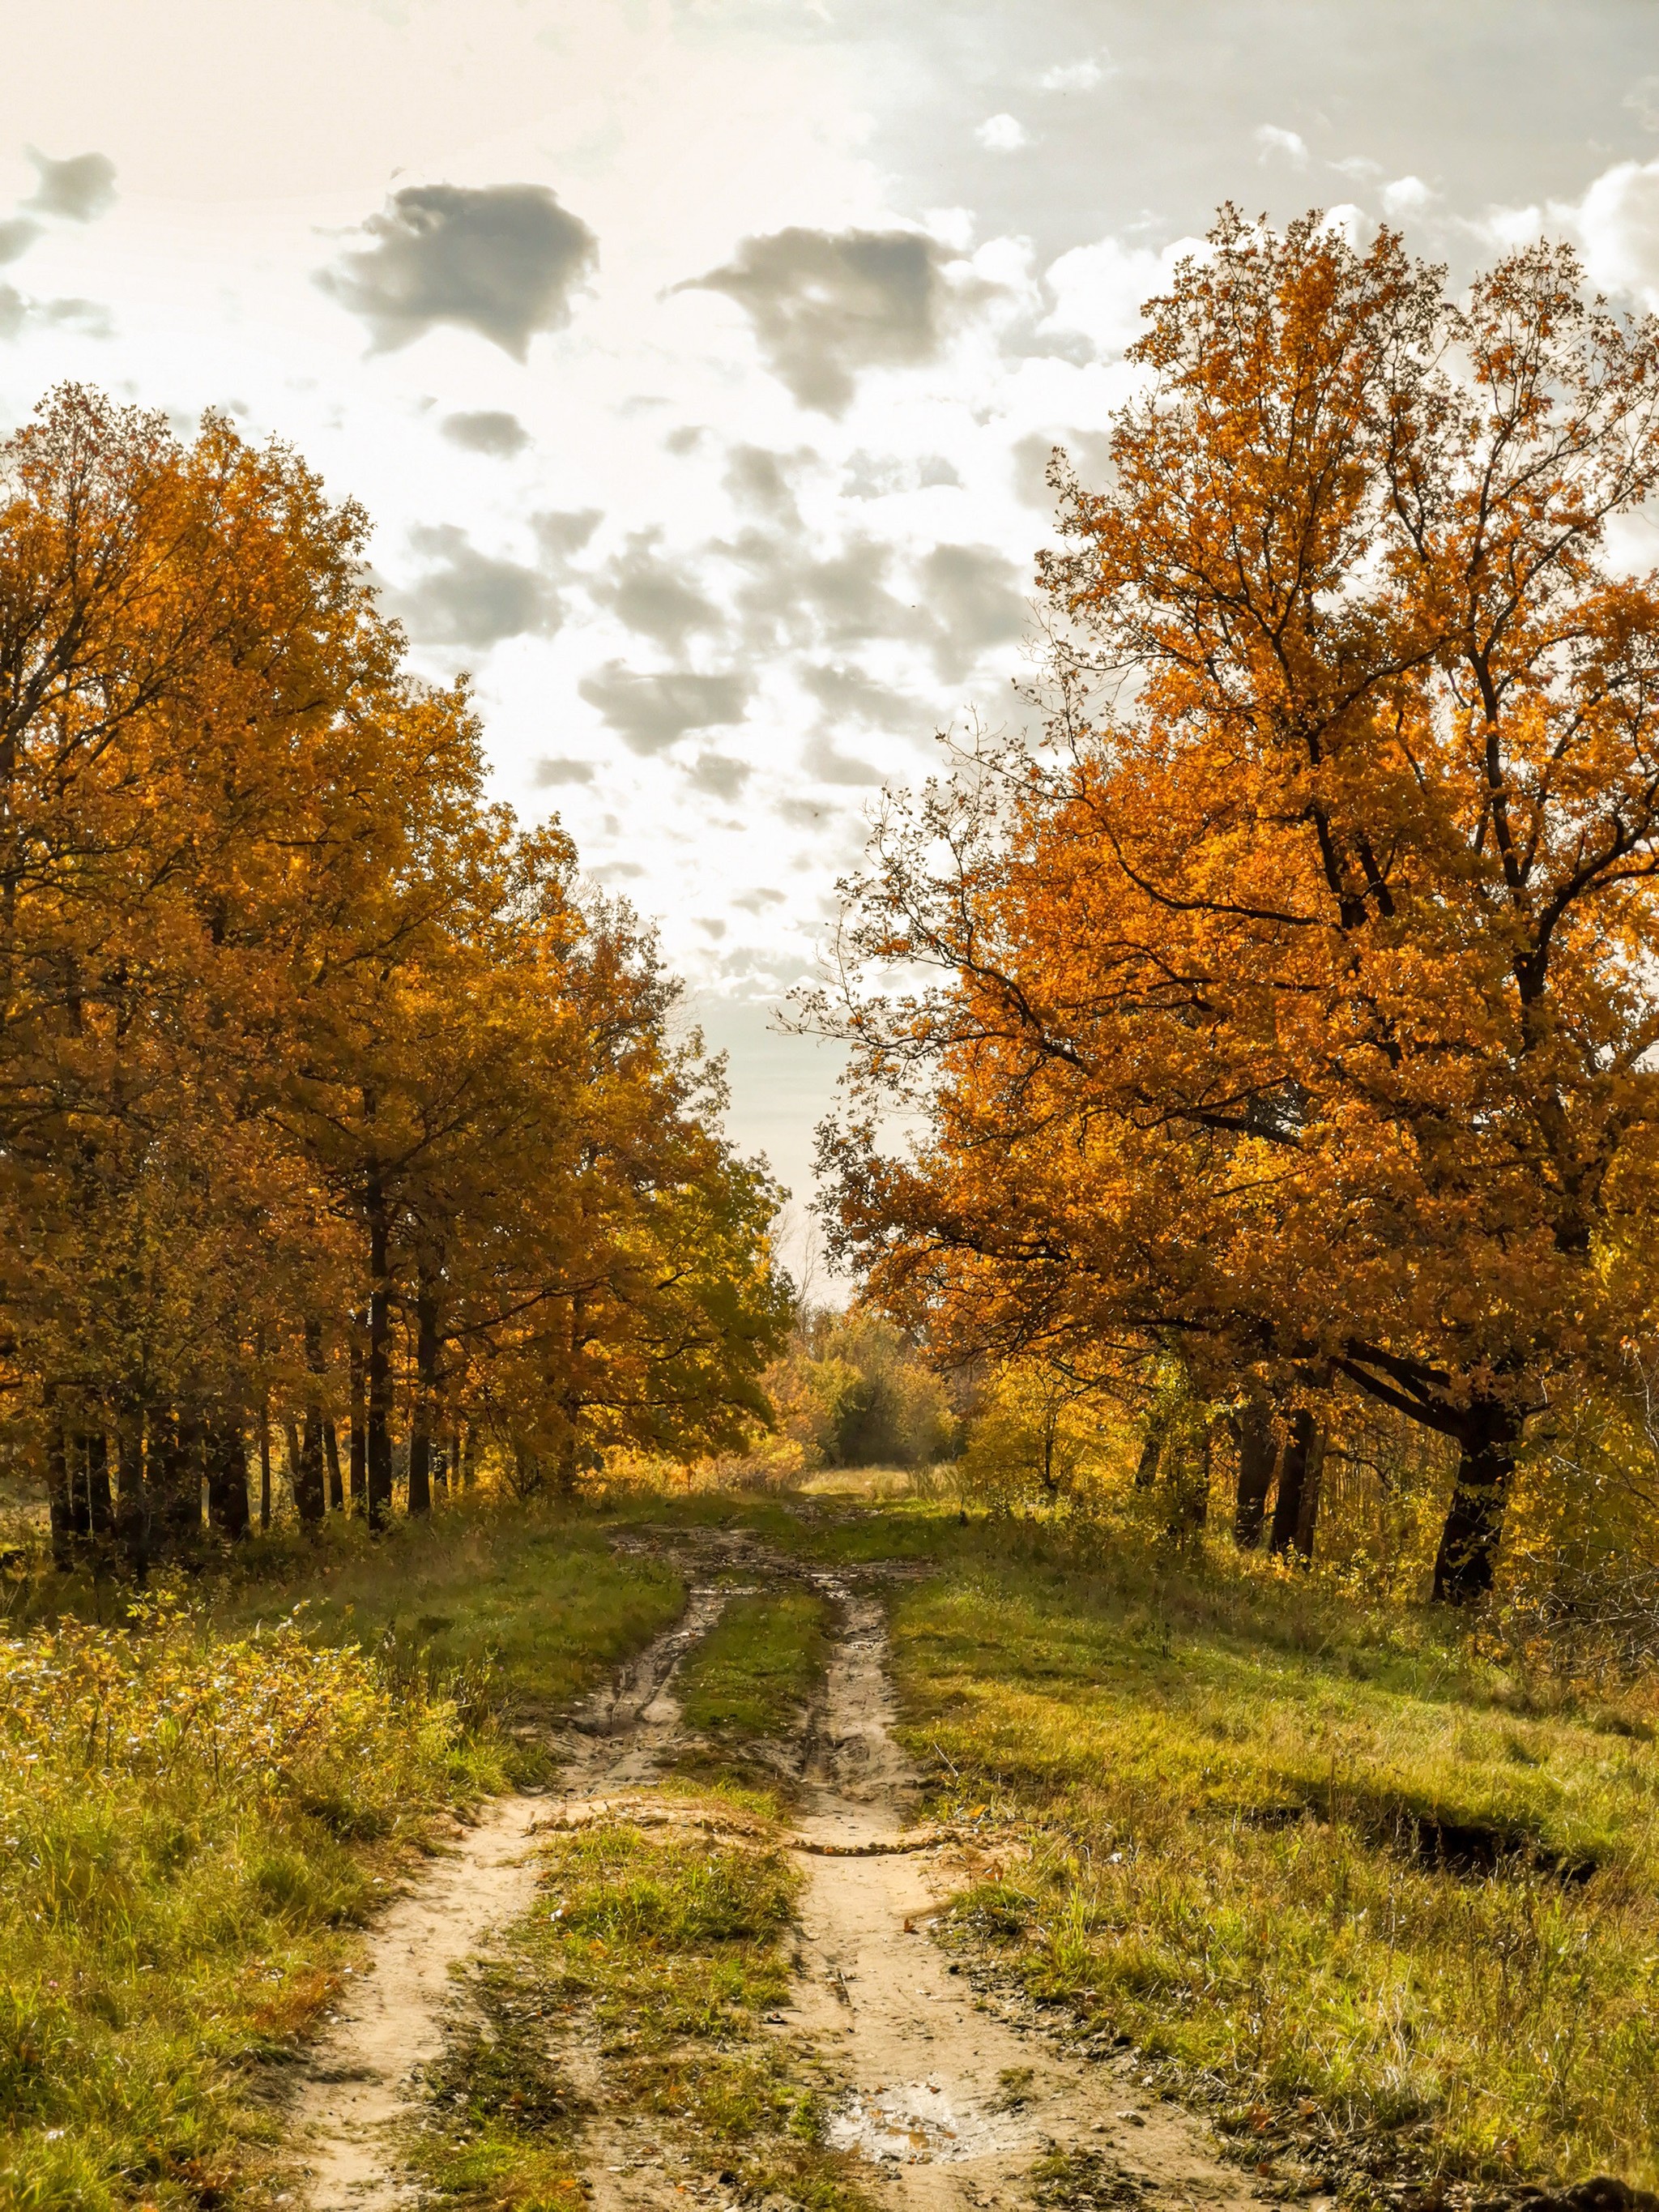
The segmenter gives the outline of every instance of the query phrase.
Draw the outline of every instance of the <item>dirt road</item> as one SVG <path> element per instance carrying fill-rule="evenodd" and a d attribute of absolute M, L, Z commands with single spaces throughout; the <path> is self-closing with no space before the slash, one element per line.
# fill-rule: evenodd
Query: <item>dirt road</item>
<path fill-rule="evenodd" d="M 905 1831 L 920 1790 L 894 1739 L 880 1569 L 856 1576 L 807 1575 L 835 1607 L 837 1632 L 823 1698 L 799 1746 L 803 1813 L 794 1844 L 807 1875 L 793 2001 L 771 2029 L 835 2085 L 827 2125 L 830 2142 L 854 2155 L 894 2205 L 932 2212 L 1021 2204 L 1199 2207 L 1236 2212 L 1261 2203 L 1237 2168 L 1220 2164 L 1199 2120 L 1139 2091 L 1132 2063 L 1075 2056 L 994 2010 L 927 1935 L 928 1921 L 976 1869 L 971 1848 L 945 1839 L 921 1850 Z M 602 1808 L 646 1821 L 684 1814 L 684 1798 L 653 1807 L 653 1779 L 683 1742 L 673 1672 L 720 1615 L 734 1571 L 749 1582 L 803 1578 L 801 1569 L 736 1531 L 687 1561 L 693 1592 L 686 1616 L 574 1720 L 559 1797 L 514 1797 L 456 1838 L 454 1854 L 379 1925 L 372 1962 L 317 2051 L 298 2124 L 311 2212 L 373 2212 L 410 2199 L 398 2162 L 397 2130 L 418 2095 L 418 2069 L 438 2051 L 452 1969 L 531 1902 L 535 1883 L 533 1826 L 579 1824 Z M 594 2212 L 686 2212 L 688 2170 L 654 2124 L 616 2112 L 590 2126 L 582 2156 Z M 597 2053 L 564 2049 L 558 2055 L 585 2094 L 603 2108 Z"/>

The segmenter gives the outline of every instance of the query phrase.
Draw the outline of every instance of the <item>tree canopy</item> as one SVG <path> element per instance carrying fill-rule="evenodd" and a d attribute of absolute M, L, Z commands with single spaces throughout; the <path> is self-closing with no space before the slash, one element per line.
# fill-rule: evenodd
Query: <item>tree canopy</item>
<path fill-rule="evenodd" d="M 1488 1586 L 1511 1471 L 1526 1424 L 1570 1374 L 1612 1372 L 1651 1307 L 1644 1267 L 1656 1172 L 1659 822 L 1659 578 L 1632 572 L 1617 532 L 1659 477 L 1659 331 L 1587 301 L 1572 254 L 1545 245 L 1507 258 L 1458 300 L 1386 229 L 1362 251 L 1314 214 L 1278 234 L 1229 210 L 1146 314 L 1141 394 L 1117 415 L 1099 488 L 1055 465 L 1064 544 L 1039 563 L 1048 617 L 1045 742 L 994 745 L 915 802 L 890 801 L 851 902 L 841 997 L 818 1006 L 857 1046 L 854 1104 L 824 1136 L 837 1246 L 893 1311 L 952 1355 L 1039 1352 L 1076 1376 L 1105 1378 L 1172 1346 L 1218 1389 L 1352 1388 L 1456 1441 L 1462 1461 L 1435 1573 L 1437 1595 L 1464 1600 Z M 877 1141 L 895 1100 L 925 1115 L 926 1136 L 906 1155 Z"/>
<path fill-rule="evenodd" d="M 216 416 L 186 444 L 153 416 L 65 387 L 0 453 L 0 1396 L 13 1449 L 42 1468 L 61 1554 L 118 1520 L 133 1560 L 191 1538 L 204 1477 L 211 1520 L 229 1536 L 248 1524 L 247 1457 L 255 1437 L 287 1435 L 296 1504 L 313 1520 L 349 1493 L 384 1519 L 398 1467 L 416 1512 L 479 1437 L 493 1441 L 523 1483 L 568 1482 L 611 1441 L 641 1441 L 689 1453 L 730 1443 L 769 1416 L 757 1377 L 781 1338 L 787 1304 L 766 1241 L 777 1192 L 720 1136 L 720 1071 L 669 1035 L 677 988 L 628 910 L 578 895 L 574 851 L 559 828 L 526 829 L 486 796 L 480 731 L 465 682 L 441 690 L 414 681 L 364 572 L 368 522 L 278 444 L 255 449 Z"/>

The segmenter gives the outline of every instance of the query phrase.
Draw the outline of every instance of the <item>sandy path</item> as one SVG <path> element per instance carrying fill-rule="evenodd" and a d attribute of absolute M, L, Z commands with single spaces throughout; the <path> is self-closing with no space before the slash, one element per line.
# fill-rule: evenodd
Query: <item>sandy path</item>
<path fill-rule="evenodd" d="M 871 1587 L 881 1569 L 854 1577 L 808 1573 L 735 1530 L 709 1540 L 696 1564 L 765 1582 L 808 1580 L 834 1602 L 840 1623 L 822 1707 L 807 1731 L 799 1855 L 806 1876 L 797 1996 L 772 2030 L 827 2066 L 841 2088 L 830 2124 L 831 2142 L 860 2157 L 904 2212 L 973 2212 L 1030 2201 L 1032 2165 L 1058 2148 L 1087 2161 L 1076 2178 L 1094 2204 L 1133 2205 L 1144 2191 L 1161 2207 L 1260 2212 L 1261 2201 L 1237 2169 L 1219 2163 L 1197 2118 L 1139 2090 L 1131 2063 L 1071 2058 L 1048 2037 L 1024 2033 L 988 2007 L 926 1934 L 927 1920 L 984 1861 L 951 1843 L 908 1850 L 902 1831 L 920 1788 L 893 1738 L 884 1609 Z M 502 1800 L 373 1932 L 370 1959 L 316 2050 L 296 2117 L 310 2212 L 386 2212 L 410 2200 L 397 2158 L 396 2128 L 418 2105 L 418 2069 L 438 2054 L 456 1966 L 533 1900 L 532 1831 L 614 1809 L 653 1819 L 639 1803 L 683 1737 L 671 1679 L 737 1589 L 706 1581 L 693 1590 L 684 1618 L 576 1715 L 557 1746 L 566 1762 L 558 1795 Z M 699 2177 L 684 2154 L 642 2114 L 596 2118 L 584 2144 L 594 2212 L 737 2212 L 731 2190 Z M 605 2106 L 598 2052 L 568 2047 L 562 2054 L 579 2092 Z"/>
<path fill-rule="evenodd" d="M 453 1846 L 414 1892 L 394 1905 L 371 1932 L 368 1964 L 356 1974 L 313 2051 L 294 2113 L 294 2139 L 311 2212 L 378 2212 L 406 2202 L 392 2131 L 416 2104 L 418 2069 L 439 2054 L 453 1967 L 532 1904 L 537 1881 L 530 1837 L 556 1801 L 524 1794 L 492 1802 L 476 1826 L 457 1827 Z M 574 1714 L 573 1728 L 559 1740 L 565 1786 L 578 1794 L 648 1782 L 675 1735 L 679 1715 L 668 1686 L 678 1663 L 716 1620 L 732 1589 L 706 1586 L 692 1588 L 684 1615 Z"/>
<path fill-rule="evenodd" d="M 986 2008 L 925 1932 L 927 1920 L 969 1872 L 958 1851 L 948 1846 L 936 1851 L 854 1856 L 802 1855 L 810 1880 L 803 1906 L 803 1968 L 798 1996 L 782 2031 L 829 2060 L 848 2085 L 830 2130 L 831 2141 L 872 2161 L 900 2203 L 921 2212 L 950 2212 L 1027 2200 L 1033 2161 L 1056 2148 L 1088 2157 L 1087 2188 L 1128 2202 L 1138 2187 L 1155 2191 L 1159 2205 L 1240 2209 L 1261 2203 L 1237 2171 L 1216 2159 L 1202 2124 L 1184 2110 L 1139 2092 L 1129 2064 L 1070 2059 L 1046 2037 L 1023 2033 Z M 823 1580 L 842 1604 L 845 1629 L 832 1664 L 801 1835 L 809 1844 L 893 1842 L 916 1797 L 915 1781 L 891 1737 L 884 1610 L 877 1599 Z"/>

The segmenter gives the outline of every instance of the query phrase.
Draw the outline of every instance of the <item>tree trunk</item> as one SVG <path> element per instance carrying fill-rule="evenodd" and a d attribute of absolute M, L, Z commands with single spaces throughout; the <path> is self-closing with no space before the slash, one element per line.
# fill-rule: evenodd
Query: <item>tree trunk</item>
<path fill-rule="evenodd" d="M 67 1439 L 64 1419 L 49 1385 L 46 1396 L 46 1476 L 52 1559 L 55 1569 L 67 1572 L 74 1565 L 77 1548 Z"/>
<path fill-rule="evenodd" d="M 1311 1565 L 1314 1554 L 1316 1532 L 1322 1491 L 1322 1473 L 1328 1444 L 1328 1431 L 1323 1424 L 1316 1424 L 1304 1472 L 1294 1540 L 1296 1548 L 1304 1563 Z"/>
<path fill-rule="evenodd" d="M 250 1520 L 243 1418 L 239 1412 L 226 1407 L 212 1416 L 206 1425 L 206 1471 L 210 1526 L 218 1534 L 234 1542 L 247 1535 Z"/>
<path fill-rule="evenodd" d="M 296 1512 L 302 1524 L 313 1528 L 320 1524 L 325 1513 L 320 1410 L 313 1403 L 306 1407 L 302 1431 L 289 1425 L 291 1462 L 290 1479 Z"/>
<path fill-rule="evenodd" d="M 367 1455 L 364 1366 L 361 1318 L 356 1311 L 351 1315 L 349 1343 L 349 1368 L 350 1405 L 350 1428 L 349 1474 L 350 1506 L 355 1512 L 364 1510 L 367 1486 Z"/>
<path fill-rule="evenodd" d="M 371 1182 L 368 1205 L 371 1287 L 368 1312 L 366 1425 L 368 1515 L 371 1528 L 383 1528 L 390 1519 L 392 1498 L 392 1465 L 391 1415 L 389 1238 L 384 1196 L 377 1183 Z"/>
<path fill-rule="evenodd" d="M 1152 1488 L 1156 1483 L 1164 1438 L 1163 1427 L 1156 1425 L 1148 1426 L 1134 1477 L 1134 1487 L 1138 1490 Z"/>
<path fill-rule="evenodd" d="M 159 1553 L 167 1557 L 192 1550 L 201 1529 L 200 1425 L 194 1414 L 170 1409 L 152 1417 L 149 1470 L 152 1510 L 152 1529 Z"/>
<path fill-rule="evenodd" d="M 1300 1551 L 1304 1496 L 1310 1462 L 1319 1431 L 1312 1413 L 1304 1407 L 1293 1413 L 1280 1468 L 1279 1486 L 1269 1539 L 1269 1550 L 1280 1556 L 1294 1547 Z"/>
<path fill-rule="evenodd" d="M 148 1574 L 150 1528 L 150 1510 L 144 1471 L 143 1419 L 141 1406 L 130 1402 L 118 1402 L 116 1412 L 116 1437 L 118 1486 L 116 1534 L 130 1571 L 141 1583 Z"/>
<path fill-rule="evenodd" d="M 87 1497 L 89 1528 L 94 1542 L 101 1547 L 106 1547 L 114 1526 L 114 1502 L 111 1482 L 107 1432 L 100 1426 L 87 1434 L 84 1440 Z"/>
<path fill-rule="evenodd" d="M 262 1533 L 269 1533 L 271 1522 L 271 1462 L 269 1409 L 268 1400 L 262 1408 L 259 1427 L 259 1527 Z"/>
<path fill-rule="evenodd" d="M 424 1268 L 416 1302 L 416 1367 L 410 1413 L 408 1510 L 411 1516 L 423 1516 L 430 1512 L 430 1455 L 434 1413 L 439 1343 L 435 1288 Z"/>
<path fill-rule="evenodd" d="M 1270 1402 L 1266 1396 L 1254 1392 L 1247 1399 L 1237 1418 L 1239 1474 L 1234 1527 L 1236 1544 L 1243 1550 L 1259 1547 L 1263 1534 L 1267 1502 L 1278 1462 L 1279 1445 L 1274 1429 Z"/>
<path fill-rule="evenodd" d="M 1475 1602 L 1491 1590 L 1522 1425 L 1508 1406 L 1478 1401 L 1470 1407 L 1459 1439 L 1462 1456 L 1436 1562 L 1432 1594 L 1434 1600 L 1460 1606 Z"/>
<path fill-rule="evenodd" d="M 344 1493 L 337 1424 L 325 1415 L 323 1423 L 323 1436 L 327 1477 L 329 1510 L 335 1511 L 343 1510 Z"/>
<path fill-rule="evenodd" d="M 463 1491 L 471 1491 L 475 1486 L 477 1474 L 476 1455 L 476 1431 L 472 1424 L 468 1424 L 457 1431 L 456 1455 L 459 1481 Z"/>

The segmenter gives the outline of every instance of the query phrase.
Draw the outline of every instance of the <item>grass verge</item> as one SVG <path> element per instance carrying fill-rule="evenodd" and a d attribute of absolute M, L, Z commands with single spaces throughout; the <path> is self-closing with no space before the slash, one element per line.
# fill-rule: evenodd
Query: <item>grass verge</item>
<path fill-rule="evenodd" d="M 1180 1573 L 1125 1554 L 1091 1573 L 987 1547 L 896 1599 L 893 1641 L 908 1745 L 939 1778 L 939 1811 L 1016 1819 L 1032 1842 L 1028 1863 L 959 1900 L 955 1925 L 1031 1996 L 1072 2008 L 1097 2045 L 1131 2040 L 1176 2083 L 1206 2097 L 1250 2162 L 1374 2201 L 1402 2180 L 1539 2181 L 1611 2167 L 1637 2184 L 1659 2179 L 1659 1759 L 1638 1712 L 1529 1711 L 1504 1676 L 1468 1663 L 1422 1618 L 1369 1616 L 1301 1586 Z"/>
<path fill-rule="evenodd" d="M 822 2084 L 811 2063 L 764 2031 L 762 2016 L 787 1996 L 798 1875 L 766 1824 L 750 1818 L 741 1837 L 607 1825 L 553 1838 L 544 1848 L 541 1899 L 474 1978 L 452 2022 L 445 2057 L 428 2075 L 428 2105 L 413 2142 L 413 2163 L 428 2191 L 452 2205 L 562 2209 L 579 2202 L 580 2162 L 658 2164 L 694 2199 L 784 2199 L 807 2212 L 871 2212 L 848 2160 L 819 2144 Z"/>
<path fill-rule="evenodd" d="M 93 1626 L 66 1612 L 0 1644 L 0 2205 L 108 2212 L 135 2203 L 169 2212 L 208 2212 L 260 2194 L 264 2146 L 276 2132 L 272 2076 L 360 1955 L 359 1929 L 426 1844 L 443 1808 L 500 1789 L 538 1764 L 534 1749 L 507 1731 L 517 1711 L 556 1706 L 675 1616 L 684 1599 L 678 1580 L 658 1562 L 616 1562 L 592 1527 L 551 1521 L 514 1530 L 494 1516 L 455 1516 L 371 1547 L 356 1536 L 265 1559 L 277 1589 L 240 1580 L 190 1608 L 167 1595 L 121 1626 Z"/>

